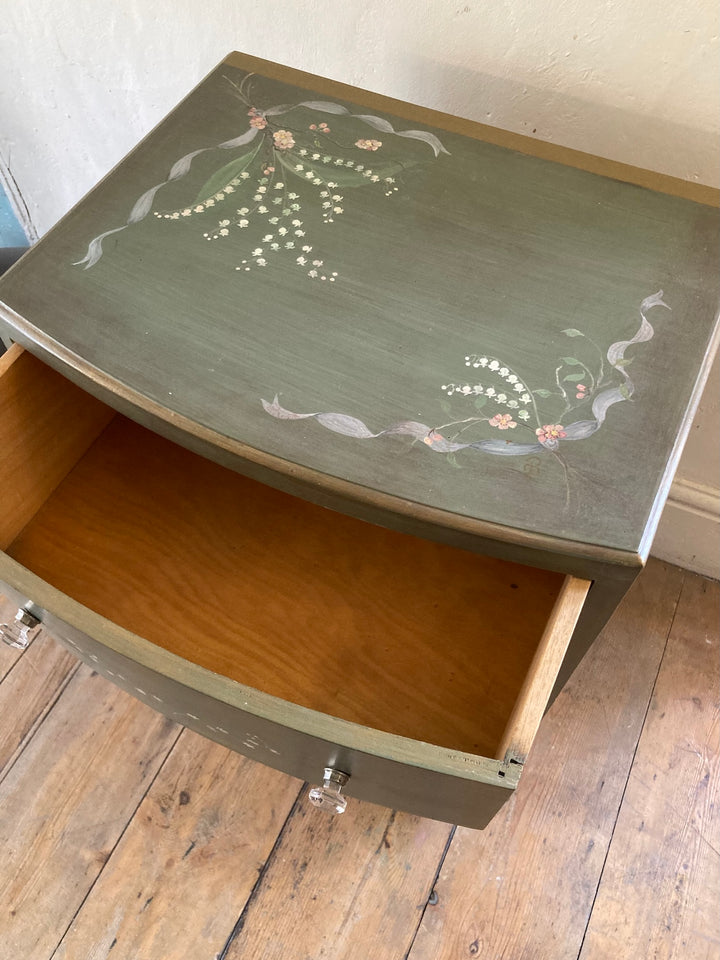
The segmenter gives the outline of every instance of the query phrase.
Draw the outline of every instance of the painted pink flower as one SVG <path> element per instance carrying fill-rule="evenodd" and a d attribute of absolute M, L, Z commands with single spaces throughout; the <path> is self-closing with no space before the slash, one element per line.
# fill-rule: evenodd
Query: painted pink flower
<path fill-rule="evenodd" d="M 536 429 L 536 434 L 540 443 L 545 443 L 549 441 L 556 441 L 566 437 L 566 433 L 561 424 L 548 424 Z"/>
<path fill-rule="evenodd" d="M 586 395 L 587 387 L 582 384 L 577 384 L 576 388 L 577 392 L 576 395 L 576 399 L 584 399 Z"/>
<path fill-rule="evenodd" d="M 431 446 L 439 441 L 444 440 L 444 437 L 439 433 L 435 431 L 431 431 L 427 436 L 423 438 L 423 442 L 429 446 Z"/>
<path fill-rule="evenodd" d="M 275 147 L 280 150 L 287 150 L 295 146 L 295 142 L 292 133 L 286 130 L 279 130 L 273 133 L 273 139 Z"/>
<path fill-rule="evenodd" d="M 512 420 L 512 415 L 508 414 L 497 414 L 489 420 L 490 426 L 496 427 L 501 430 L 513 429 L 517 426 L 516 422 Z"/>
<path fill-rule="evenodd" d="M 267 125 L 267 121 L 264 117 L 260 116 L 252 116 L 250 120 L 250 126 L 254 128 L 259 130 L 264 129 Z"/>
<path fill-rule="evenodd" d="M 376 151 L 382 146 L 382 142 L 378 140 L 366 139 L 361 139 L 355 142 L 355 146 L 363 150 Z"/>
<path fill-rule="evenodd" d="M 268 175 L 276 171 L 274 166 L 268 166 L 263 170 L 263 174 L 267 176 Z"/>

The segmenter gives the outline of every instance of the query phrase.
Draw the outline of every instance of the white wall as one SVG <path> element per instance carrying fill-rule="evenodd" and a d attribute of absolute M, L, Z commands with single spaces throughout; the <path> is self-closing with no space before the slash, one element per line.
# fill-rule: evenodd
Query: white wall
<path fill-rule="evenodd" d="M 718 185 L 717 139 L 720 126 L 720 86 L 718 82 L 720 11 L 715 0 L 485 0 L 163 0 L 24 0 L 3 5 L 0 27 L 0 156 L 15 177 L 41 235 L 149 130 L 214 65 L 234 49 L 452 113 L 702 183 Z M 718 500 L 718 390 L 715 386 L 693 431 L 692 446 L 681 466 L 673 510 L 694 516 L 692 542 L 712 528 Z M 675 521 L 660 532 L 664 553 L 719 576 L 718 560 L 690 560 L 692 553 L 718 557 L 712 546 L 678 553 L 681 534 Z M 711 514 L 697 527 L 697 513 L 684 507 L 692 485 L 701 487 Z"/>

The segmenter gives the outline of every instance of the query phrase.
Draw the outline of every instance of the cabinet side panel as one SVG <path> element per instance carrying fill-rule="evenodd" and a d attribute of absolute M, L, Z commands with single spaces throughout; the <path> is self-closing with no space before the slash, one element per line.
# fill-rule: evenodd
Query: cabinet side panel
<path fill-rule="evenodd" d="M 0 548 L 6 548 L 29 521 L 114 415 L 111 410 L 44 365 L 16 344 L 0 360 L 0 491 Z"/>

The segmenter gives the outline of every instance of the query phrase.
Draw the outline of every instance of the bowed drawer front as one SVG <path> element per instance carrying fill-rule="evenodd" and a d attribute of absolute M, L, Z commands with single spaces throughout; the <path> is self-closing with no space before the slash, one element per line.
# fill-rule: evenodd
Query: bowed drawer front
<path fill-rule="evenodd" d="M 327 766 L 348 775 L 346 793 L 422 815 L 482 827 L 515 788 L 590 584 L 585 580 L 479 555 L 368 524 L 279 492 L 189 452 L 114 412 L 16 345 L 0 362 L 0 428 L 2 432 L 2 576 L 12 596 L 40 618 L 49 630 L 101 673 L 165 714 L 232 748 L 306 780 L 316 780 Z"/>

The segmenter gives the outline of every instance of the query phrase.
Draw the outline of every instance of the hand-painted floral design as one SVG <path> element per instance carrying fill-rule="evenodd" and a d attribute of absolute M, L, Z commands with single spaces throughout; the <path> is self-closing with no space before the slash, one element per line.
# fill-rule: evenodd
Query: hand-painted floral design
<path fill-rule="evenodd" d="M 511 414 L 497 414 L 488 421 L 490 426 L 495 427 L 501 430 L 513 429 L 517 427 L 517 423 L 512 418 Z"/>
<path fill-rule="evenodd" d="M 549 386 L 533 386 L 507 363 L 486 354 L 467 354 L 464 366 L 483 371 L 483 382 L 445 383 L 441 389 L 450 398 L 471 406 L 476 412 L 441 425 L 431 426 L 414 421 L 399 421 L 375 433 L 360 420 L 343 413 L 294 413 L 282 407 L 276 395 L 272 403 L 262 400 L 265 411 L 279 420 L 315 419 L 328 430 L 359 439 L 373 439 L 385 436 L 408 436 L 437 452 L 450 455 L 466 449 L 498 456 L 519 456 L 535 458 L 541 453 L 551 454 L 562 467 L 566 493 L 566 506 L 569 502 L 569 474 L 563 451 L 568 442 L 587 439 L 603 427 L 609 408 L 634 396 L 635 387 L 626 370 L 634 358 L 624 358 L 627 347 L 653 339 L 654 331 L 645 313 L 659 305 L 669 310 L 661 290 L 643 299 L 640 305 L 640 325 L 632 338 L 614 343 L 605 352 L 581 330 L 570 328 L 561 331 L 567 338 L 582 338 L 585 358 L 570 356 L 559 357 L 554 365 L 554 382 Z M 481 434 L 488 427 L 499 430 L 525 428 L 525 435 L 512 440 Z M 504 411 L 493 411 L 492 406 L 505 407 Z M 574 411 L 584 408 L 579 417 Z M 484 412 L 489 403 L 492 411 Z"/>
<path fill-rule="evenodd" d="M 273 132 L 273 140 L 275 148 L 279 150 L 289 150 L 296 145 L 292 132 L 283 129 Z"/>
<path fill-rule="evenodd" d="M 565 438 L 567 435 L 561 424 L 547 424 L 540 428 L 537 428 L 535 432 L 539 442 L 545 444 L 550 441 L 556 441 Z"/>
<path fill-rule="evenodd" d="M 125 224 L 94 237 L 80 263 L 88 270 L 103 256 L 102 241 L 151 215 L 161 221 L 180 221 L 219 214 L 215 223 L 208 223 L 202 235 L 206 241 L 228 241 L 237 230 L 248 230 L 247 253 L 241 254 L 234 269 L 243 272 L 266 267 L 282 253 L 311 280 L 335 281 L 339 271 L 329 268 L 326 255 L 319 252 L 325 245 L 308 239 L 313 228 L 332 224 L 345 213 L 346 194 L 360 188 L 376 191 L 389 198 L 398 192 L 408 169 L 449 153 L 435 134 L 419 130 L 398 130 L 385 118 L 353 111 L 332 101 L 313 101 L 263 106 L 263 80 L 249 73 L 238 83 L 226 77 L 233 95 L 242 102 L 248 128 L 232 139 L 188 153 L 173 165 L 166 180 L 146 191 L 136 202 Z M 232 152 L 232 159 L 223 163 L 200 188 L 195 199 L 173 210 L 153 209 L 155 196 L 162 188 L 187 176 L 195 157 L 213 150 Z M 357 136 L 364 126 L 383 132 L 383 140 Z M 375 154 L 382 148 L 379 158 L 363 156 L 361 152 Z M 333 115 L 332 129 L 322 115 Z"/>

